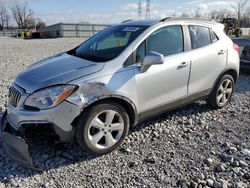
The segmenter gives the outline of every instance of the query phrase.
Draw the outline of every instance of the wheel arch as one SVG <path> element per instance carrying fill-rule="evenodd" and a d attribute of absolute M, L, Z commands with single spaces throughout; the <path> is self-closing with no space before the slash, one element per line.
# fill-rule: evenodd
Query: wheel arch
<path fill-rule="evenodd" d="M 80 114 L 76 117 L 72 123 L 73 126 L 75 126 L 79 119 L 82 114 L 92 107 L 99 104 L 104 103 L 114 102 L 122 106 L 127 111 L 129 118 L 130 122 L 130 126 L 133 126 L 137 124 L 139 120 L 137 109 L 133 101 L 132 101 L 126 97 L 117 95 L 113 95 L 109 96 L 106 96 L 98 97 L 90 101 L 85 105 L 84 105 Z"/>
<path fill-rule="evenodd" d="M 223 71 L 218 77 L 214 83 L 213 87 L 212 92 L 213 90 L 214 89 L 216 85 L 222 77 L 223 76 L 227 74 L 232 76 L 234 80 L 234 83 L 236 83 L 238 79 L 238 73 L 236 69 L 231 67 L 232 68 L 228 68 Z"/>
<path fill-rule="evenodd" d="M 225 70 L 221 73 L 221 74 L 217 80 L 217 81 L 223 76 L 227 74 L 231 75 L 233 77 L 235 84 L 237 82 L 238 78 L 238 73 L 236 69 L 234 68 L 229 68 Z"/>

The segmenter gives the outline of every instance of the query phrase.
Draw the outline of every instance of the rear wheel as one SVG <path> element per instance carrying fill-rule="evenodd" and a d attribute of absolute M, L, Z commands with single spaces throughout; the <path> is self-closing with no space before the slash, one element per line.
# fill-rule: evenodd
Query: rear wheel
<path fill-rule="evenodd" d="M 119 147 L 124 140 L 128 133 L 129 127 L 129 118 L 127 113 L 125 109 L 121 105 L 114 103 L 105 103 L 103 104 L 99 104 L 93 107 L 89 110 L 83 114 L 78 123 L 76 131 L 76 137 L 78 142 L 82 148 L 87 150 L 95 154 L 105 154 L 110 152 Z"/>
<path fill-rule="evenodd" d="M 232 76 L 230 75 L 225 75 L 223 76 L 222 76 L 218 83 L 216 85 L 214 89 L 209 97 L 207 101 L 209 105 L 213 107 L 214 108 L 219 109 L 217 108 L 222 108 L 227 105 L 231 98 L 234 90 L 234 80 Z"/>

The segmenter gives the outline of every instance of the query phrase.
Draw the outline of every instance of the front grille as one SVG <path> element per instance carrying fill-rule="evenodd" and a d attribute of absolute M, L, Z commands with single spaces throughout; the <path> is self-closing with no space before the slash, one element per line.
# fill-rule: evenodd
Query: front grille
<path fill-rule="evenodd" d="M 13 86 L 12 85 L 9 89 L 9 102 L 12 106 L 17 107 L 18 104 L 21 98 L 22 94 L 22 93 Z"/>

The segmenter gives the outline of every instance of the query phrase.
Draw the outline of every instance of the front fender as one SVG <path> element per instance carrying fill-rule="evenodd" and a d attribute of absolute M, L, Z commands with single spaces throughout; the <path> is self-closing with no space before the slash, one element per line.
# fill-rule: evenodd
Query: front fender
<path fill-rule="evenodd" d="M 119 93 L 115 94 L 110 94 L 114 92 L 109 91 L 104 83 L 98 82 L 86 83 L 83 85 L 79 87 L 78 91 L 68 98 L 67 101 L 76 105 L 80 107 L 82 110 L 81 112 L 88 107 L 95 103 L 99 101 L 106 100 L 114 100 L 124 102 L 132 107 L 133 111 L 128 113 L 132 113 L 135 117 L 135 123 L 133 124 L 137 123 L 139 118 L 137 118 L 138 112 L 134 100 L 133 102 L 130 98 L 123 95 Z"/>

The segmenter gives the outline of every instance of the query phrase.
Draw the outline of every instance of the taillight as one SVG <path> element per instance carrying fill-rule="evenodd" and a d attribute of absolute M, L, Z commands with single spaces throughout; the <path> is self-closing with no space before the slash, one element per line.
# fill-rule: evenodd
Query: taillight
<path fill-rule="evenodd" d="M 233 44 L 233 47 L 238 53 L 240 55 L 241 50 L 239 46 L 237 44 Z"/>

